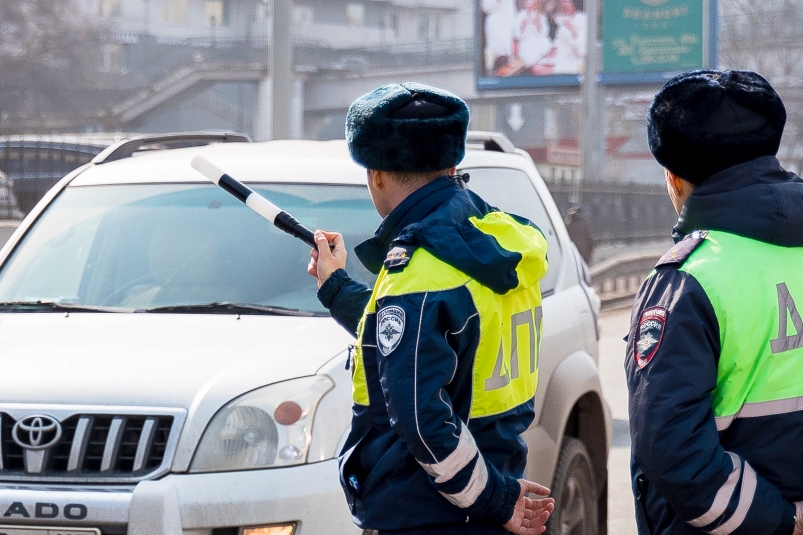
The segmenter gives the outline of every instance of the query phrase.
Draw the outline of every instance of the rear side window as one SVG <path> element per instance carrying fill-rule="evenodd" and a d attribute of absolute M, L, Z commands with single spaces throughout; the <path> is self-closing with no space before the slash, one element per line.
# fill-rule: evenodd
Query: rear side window
<path fill-rule="evenodd" d="M 490 204 L 504 211 L 527 218 L 540 228 L 548 241 L 548 251 L 549 269 L 541 284 L 541 290 L 543 294 L 553 293 L 562 266 L 562 251 L 553 225 L 547 213 L 544 205 L 529 177 L 522 170 L 503 168 L 472 168 L 460 170 L 470 174 L 469 188 Z"/>

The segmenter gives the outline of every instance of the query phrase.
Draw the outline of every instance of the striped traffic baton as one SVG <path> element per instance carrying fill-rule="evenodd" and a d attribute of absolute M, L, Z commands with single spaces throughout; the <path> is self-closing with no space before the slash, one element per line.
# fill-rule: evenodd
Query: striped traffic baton
<path fill-rule="evenodd" d="M 197 155 L 191 159 L 191 166 L 202 174 L 209 180 L 223 189 L 260 215 L 272 223 L 279 229 L 301 240 L 313 248 L 317 247 L 314 238 L 314 233 L 303 225 L 290 214 L 284 211 L 244 184 L 225 173 L 203 156 Z"/>

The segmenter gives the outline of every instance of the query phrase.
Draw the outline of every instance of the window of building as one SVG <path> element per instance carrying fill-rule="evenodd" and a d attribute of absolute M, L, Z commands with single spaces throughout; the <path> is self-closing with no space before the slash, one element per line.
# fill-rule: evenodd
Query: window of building
<path fill-rule="evenodd" d="M 124 69 L 123 47 L 118 44 L 105 44 L 101 46 L 102 57 L 101 68 L 102 72 L 111 73 L 121 73 Z"/>
<path fill-rule="evenodd" d="M 429 24 L 430 20 L 428 14 L 420 14 L 419 16 L 417 34 L 419 40 L 429 40 Z"/>
<path fill-rule="evenodd" d="M 347 18 L 349 26 L 363 26 L 365 17 L 365 6 L 360 3 L 348 3 L 346 9 Z"/>
<path fill-rule="evenodd" d="M 205 16 L 208 26 L 228 26 L 230 23 L 230 0 L 206 0 Z"/>
<path fill-rule="evenodd" d="M 391 29 L 394 37 L 398 37 L 400 33 L 400 23 L 398 14 L 392 13 L 387 16 L 388 22 L 387 27 Z"/>
<path fill-rule="evenodd" d="M 163 0 L 163 18 L 164 22 L 178 24 L 185 24 L 189 23 L 189 4 L 190 0 Z"/>
<path fill-rule="evenodd" d="M 103 18 L 116 18 L 122 16 L 123 12 L 122 5 L 122 0 L 98 0 L 98 15 Z"/>
<path fill-rule="evenodd" d="M 426 41 L 432 41 L 440 39 L 441 29 L 441 18 L 439 14 L 435 13 L 424 13 L 419 15 L 417 35 L 419 40 Z"/>
<path fill-rule="evenodd" d="M 293 21 L 295 24 L 306 25 L 313 23 L 313 11 L 312 7 L 306 6 L 293 6 Z"/>

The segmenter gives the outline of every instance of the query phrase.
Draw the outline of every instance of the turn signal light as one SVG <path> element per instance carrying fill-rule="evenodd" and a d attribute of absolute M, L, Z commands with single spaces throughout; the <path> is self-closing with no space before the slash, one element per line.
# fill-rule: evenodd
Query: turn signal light
<path fill-rule="evenodd" d="M 276 409 L 274 413 L 274 418 L 277 423 L 285 426 L 295 424 L 303 415 L 303 410 L 296 402 L 288 401 L 280 404 Z"/>
<path fill-rule="evenodd" d="M 287 525 L 283 525 L 261 526 L 246 528 L 243 529 L 243 535 L 293 535 L 295 526 L 291 524 Z"/>

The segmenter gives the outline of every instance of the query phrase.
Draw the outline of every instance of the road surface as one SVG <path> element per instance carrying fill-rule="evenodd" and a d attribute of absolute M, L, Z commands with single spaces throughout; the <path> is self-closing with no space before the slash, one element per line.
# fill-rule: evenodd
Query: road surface
<path fill-rule="evenodd" d="M 622 338 L 628 333 L 630 309 L 603 312 L 600 344 L 600 369 L 603 394 L 611 410 L 613 419 L 613 443 L 609 458 L 609 490 L 608 531 L 609 535 L 636 535 L 633 499 L 630 484 L 630 446 L 627 403 L 627 388 L 623 365 L 626 345 Z"/>

